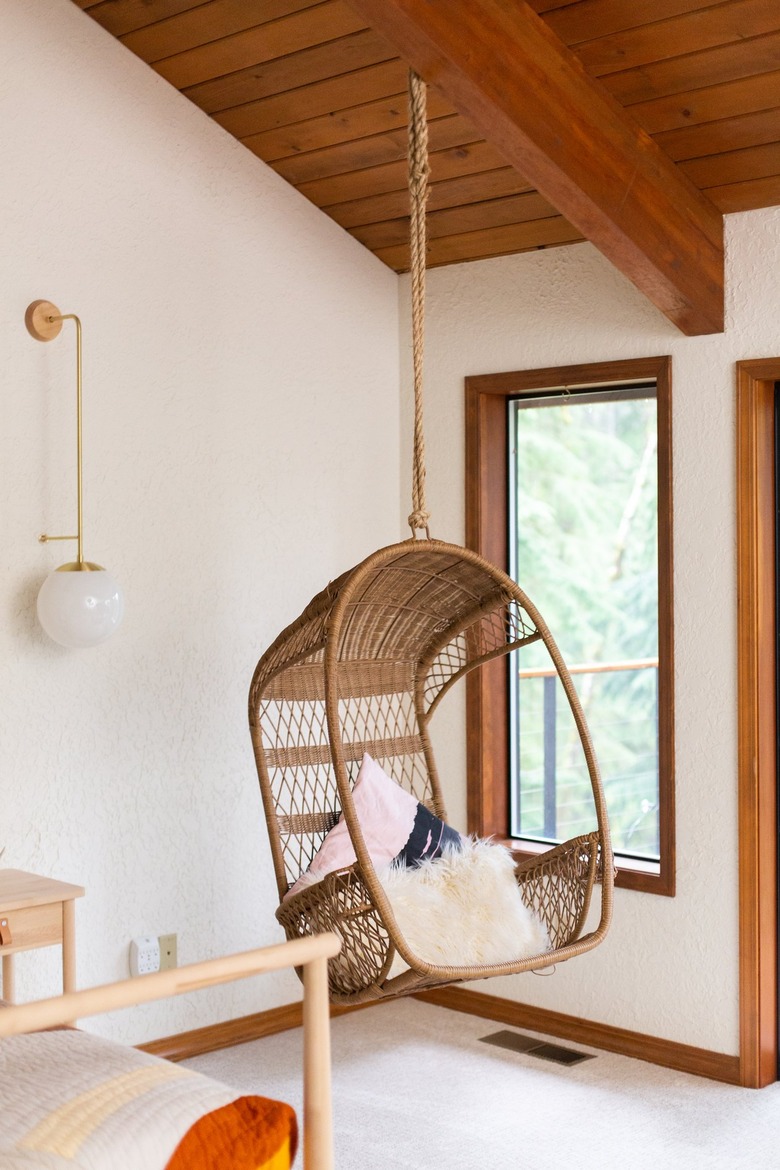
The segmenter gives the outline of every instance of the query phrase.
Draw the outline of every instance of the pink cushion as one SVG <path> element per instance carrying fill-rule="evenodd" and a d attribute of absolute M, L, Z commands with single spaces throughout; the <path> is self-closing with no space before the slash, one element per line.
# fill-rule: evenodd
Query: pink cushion
<path fill-rule="evenodd" d="M 358 776 L 353 789 L 353 801 L 369 854 L 376 867 L 384 868 L 402 851 L 412 832 L 419 803 L 385 773 L 379 764 L 366 753 L 363 757 Z M 338 822 L 328 834 L 312 862 L 307 875 L 303 875 L 289 890 L 287 897 L 312 881 L 310 875 L 323 876 L 328 873 L 348 867 L 357 860 L 343 813 Z"/>
<path fill-rule="evenodd" d="M 364 754 L 357 780 L 353 789 L 353 798 L 357 816 L 371 860 L 379 871 L 386 869 L 392 864 L 409 869 L 434 860 L 446 851 L 461 850 L 464 838 L 399 786 L 368 754 Z M 326 874 L 355 864 L 356 856 L 343 814 L 325 839 L 308 870 L 288 891 L 287 897 L 304 887 L 320 881 Z"/>

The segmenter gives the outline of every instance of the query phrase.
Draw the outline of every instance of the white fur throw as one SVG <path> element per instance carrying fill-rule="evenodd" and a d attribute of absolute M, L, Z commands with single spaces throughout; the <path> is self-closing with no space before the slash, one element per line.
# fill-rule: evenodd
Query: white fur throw
<path fill-rule="evenodd" d="M 510 852 L 502 846 L 485 840 L 465 838 L 462 850 L 446 850 L 441 857 L 409 869 L 393 866 L 377 874 L 390 901 L 401 932 L 412 950 L 421 959 L 444 966 L 468 966 L 507 962 L 540 954 L 550 950 L 551 943 L 545 926 L 522 900 L 514 874 L 514 862 Z M 396 960 L 391 973 L 396 974 L 406 966 Z"/>

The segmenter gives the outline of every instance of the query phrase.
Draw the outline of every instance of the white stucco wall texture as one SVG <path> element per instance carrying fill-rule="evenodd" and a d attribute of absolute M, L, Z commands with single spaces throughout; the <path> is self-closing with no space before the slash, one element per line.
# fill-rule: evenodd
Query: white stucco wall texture
<path fill-rule="evenodd" d="M 255 663 L 266 646 L 328 580 L 399 534 L 397 277 L 67 0 L 4 0 L 0 44 L 0 332 L 4 388 L 0 441 L 3 559 L 0 569 L 0 831 L 1 865 L 39 872 L 87 887 L 77 909 L 79 982 L 87 986 L 128 975 L 128 944 L 133 936 L 177 932 L 180 964 L 282 939 L 274 914 L 276 893 L 246 717 L 247 692 Z M 85 554 L 114 572 L 126 591 L 126 616 L 120 633 L 92 651 L 65 651 L 46 638 L 35 618 L 35 594 L 48 571 L 76 555 L 71 545 L 38 545 L 37 534 L 75 531 L 75 344 L 71 324 L 51 344 L 36 343 L 24 329 L 25 308 L 40 297 L 82 317 L 84 329 Z M 91 1021 L 93 1030 L 139 1042 L 298 999 L 299 983 L 291 973 Z M 59 955 L 47 950 L 18 956 L 18 994 L 25 1000 L 58 991 Z"/>
<path fill-rule="evenodd" d="M 433 535 L 461 542 L 464 536 L 464 376 L 670 353 L 673 360 L 673 415 L 677 852 L 677 895 L 673 899 L 618 889 L 612 931 L 599 949 L 557 968 L 552 978 L 519 976 L 477 984 L 474 989 L 731 1055 L 738 1051 L 738 945 L 736 660 L 735 361 L 780 354 L 780 208 L 727 216 L 727 328 L 722 335 L 685 338 L 589 244 L 435 270 L 428 274 L 426 365 L 426 432 L 428 456 L 428 497 Z M 465 725 L 462 693 L 449 699 L 433 729 L 452 823 L 466 824 Z M 408 343 L 404 345 L 403 467 L 409 465 L 412 409 Z M 401 283 L 402 338 L 410 337 L 407 279 Z M 409 513 L 403 484 L 402 515 Z"/>
<path fill-rule="evenodd" d="M 177 931 L 181 963 L 277 940 L 275 890 L 246 722 L 246 691 L 258 655 L 328 579 L 406 529 L 411 429 L 408 281 L 396 277 L 66 0 L 5 0 L 0 52 L 0 316 L 5 394 L 0 435 L 0 484 L 5 557 L 0 570 L 0 845 L 3 865 L 37 871 L 87 886 L 77 910 L 79 981 L 87 985 L 125 976 L 131 937 Z M 434 536 L 463 539 L 463 378 L 470 374 L 661 354 L 673 356 L 678 896 L 670 899 L 618 890 L 613 929 L 603 947 L 541 979 L 527 976 L 476 985 L 481 990 L 721 1052 L 738 1051 L 737 914 L 734 362 L 780 352 L 780 208 L 729 217 L 727 224 L 727 330 L 719 337 L 685 338 L 588 244 L 436 270 L 429 274 L 426 409 L 429 501 Z M 67 652 L 48 641 L 35 620 L 35 595 L 47 571 L 71 556 L 68 545 L 39 546 L 37 534 L 71 529 L 75 512 L 72 336 L 39 345 L 23 329 L 25 307 L 44 297 L 85 321 L 85 554 L 114 571 L 127 592 L 127 614 L 120 634 L 91 652 Z M 295 977 L 283 976 L 93 1021 L 95 1031 L 136 1042 L 272 1007 L 300 995 Z M 466 824 L 463 694 L 447 697 L 433 727 L 453 825 Z M 59 956 L 48 950 L 19 956 L 18 985 L 24 999 L 57 991 Z"/>

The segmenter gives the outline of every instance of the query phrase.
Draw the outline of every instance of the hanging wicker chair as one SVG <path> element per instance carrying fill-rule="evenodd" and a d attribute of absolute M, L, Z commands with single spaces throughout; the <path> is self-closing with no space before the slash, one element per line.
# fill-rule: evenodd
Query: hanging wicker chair
<path fill-rule="evenodd" d="M 250 691 L 250 723 L 280 900 L 277 916 L 289 939 L 331 929 L 343 940 L 342 950 L 329 966 L 331 998 L 338 1004 L 355 1004 L 450 983 L 544 968 L 596 947 L 606 933 L 612 908 L 613 866 L 604 796 L 588 730 L 570 676 L 540 614 L 511 578 L 472 551 L 439 541 L 412 539 L 380 550 L 330 584 L 274 642 L 257 664 Z M 404 940 L 368 853 L 354 807 L 352 789 L 364 752 L 369 752 L 400 785 L 444 820 L 446 815 L 428 731 L 429 721 L 444 693 L 469 670 L 517 648 L 539 641 L 545 644 L 563 687 L 579 733 L 593 792 L 596 828 L 515 867 L 522 900 L 546 923 L 554 949 L 538 956 L 485 966 L 439 967 L 414 954 Z M 305 870 L 343 811 L 358 861 L 287 898 L 288 890 Z M 601 880 L 601 914 L 597 927 L 583 934 L 596 879 Z M 389 977 L 396 952 L 409 969 Z"/>
<path fill-rule="evenodd" d="M 587 727 L 571 678 L 541 616 L 519 587 L 503 572 L 471 551 L 430 538 L 426 508 L 422 394 L 426 206 L 428 170 L 424 81 L 411 72 L 409 141 L 410 239 L 415 411 L 411 539 L 380 550 L 330 584 L 271 645 L 257 665 L 250 690 L 249 717 L 280 899 L 277 916 L 289 939 L 329 930 L 341 936 L 343 949 L 329 964 L 330 998 L 341 1005 L 356 1004 L 450 983 L 544 968 L 594 948 L 606 934 L 611 916 L 614 875 L 604 795 Z M 522 899 L 545 923 L 554 949 L 539 955 L 486 965 L 441 966 L 417 956 L 402 935 L 366 847 L 351 792 L 365 752 L 374 758 L 401 786 L 443 820 L 447 818 L 427 726 L 441 698 L 458 679 L 477 666 L 535 641 L 545 644 L 571 707 L 587 765 L 595 807 L 596 828 L 517 865 L 515 873 Z M 343 812 L 357 862 L 290 894 Z M 601 914 L 597 927 L 583 934 L 594 887 L 601 877 Z M 390 973 L 397 954 L 408 969 Z"/>

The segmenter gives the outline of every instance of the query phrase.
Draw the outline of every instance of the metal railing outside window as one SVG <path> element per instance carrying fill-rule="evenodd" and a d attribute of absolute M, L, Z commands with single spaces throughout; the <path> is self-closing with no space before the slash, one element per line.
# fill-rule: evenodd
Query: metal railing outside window
<path fill-rule="evenodd" d="M 603 774 L 615 846 L 623 855 L 656 862 L 660 855 L 658 804 L 658 658 L 614 662 L 580 664 L 569 667 L 586 713 Z M 553 668 L 518 668 L 513 739 L 515 785 L 512 795 L 512 837 L 549 842 L 587 831 L 592 817 L 587 776 L 575 754 L 576 732 L 565 704 L 559 702 L 559 685 Z M 607 691 L 608 675 L 618 684 Z"/>

